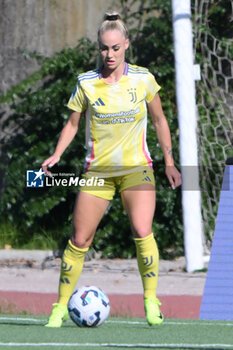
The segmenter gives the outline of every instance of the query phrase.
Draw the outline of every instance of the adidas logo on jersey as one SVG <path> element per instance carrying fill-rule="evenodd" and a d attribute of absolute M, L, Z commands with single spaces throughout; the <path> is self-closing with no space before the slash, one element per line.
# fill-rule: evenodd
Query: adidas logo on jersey
<path fill-rule="evenodd" d="M 95 101 L 92 105 L 93 106 L 102 106 L 100 105 L 105 106 L 105 104 L 102 100 L 101 98 L 97 98 L 99 99 Z"/>

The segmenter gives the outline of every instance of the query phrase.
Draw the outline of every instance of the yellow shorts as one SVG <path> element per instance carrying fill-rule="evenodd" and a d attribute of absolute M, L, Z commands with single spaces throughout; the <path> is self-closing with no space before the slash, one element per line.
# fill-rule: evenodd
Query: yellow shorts
<path fill-rule="evenodd" d="M 82 186 L 79 187 L 80 191 L 88 193 L 98 197 L 103 198 L 111 201 L 113 197 L 117 188 L 119 188 L 119 192 L 121 192 L 132 187 L 140 185 L 151 185 L 155 188 L 155 180 L 153 170 L 148 168 L 121 176 L 108 177 L 104 178 L 94 177 L 91 176 L 87 173 L 83 175 L 83 179 L 87 182 Z M 151 190 L 151 186 L 145 186 L 145 189 Z"/>

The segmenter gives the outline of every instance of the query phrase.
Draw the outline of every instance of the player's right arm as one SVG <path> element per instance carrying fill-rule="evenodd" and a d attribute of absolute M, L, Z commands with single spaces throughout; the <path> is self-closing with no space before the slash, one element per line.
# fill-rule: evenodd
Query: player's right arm
<path fill-rule="evenodd" d="M 47 174 L 49 173 L 47 169 L 51 167 L 54 165 L 59 162 L 61 156 L 73 139 L 76 134 L 77 133 L 81 117 L 81 112 L 79 112 L 73 111 L 70 116 L 67 123 L 66 124 L 62 130 L 61 134 L 56 147 L 55 151 L 52 156 L 51 156 L 43 162 L 42 167 L 43 171 Z"/>

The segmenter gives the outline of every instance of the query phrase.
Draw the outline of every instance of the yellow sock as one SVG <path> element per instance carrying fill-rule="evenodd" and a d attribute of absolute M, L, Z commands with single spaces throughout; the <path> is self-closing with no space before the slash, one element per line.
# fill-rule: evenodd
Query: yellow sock
<path fill-rule="evenodd" d="M 74 290 L 76 284 L 81 274 L 83 267 L 84 262 L 85 254 L 88 250 L 88 248 L 81 249 L 73 245 L 69 239 L 68 244 L 64 252 L 62 260 L 61 267 L 59 286 L 59 296 L 58 303 L 63 305 L 67 305 L 70 297 Z"/>
<path fill-rule="evenodd" d="M 144 292 L 144 298 L 148 298 L 156 296 L 156 291 L 158 279 L 159 255 L 156 241 L 152 232 L 151 234 L 144 238 L 135 238 L 138 265 L 142 280 Z"/>

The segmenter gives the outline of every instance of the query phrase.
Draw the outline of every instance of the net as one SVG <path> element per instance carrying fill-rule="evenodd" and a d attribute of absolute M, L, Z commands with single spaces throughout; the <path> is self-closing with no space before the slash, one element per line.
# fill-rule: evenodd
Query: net
<path fill-rule="evenodd" d="M 233 0 L 218 1 L 214 0 L 196 0 L 192 2 L 193 7 L 194 51 L 196 60 L 201 66 L 201 80 L 196 83 L 197 107 L 199 116 L 198 125 L 199 161 L 200 183 L 202 194 L 202 213 L 207 250 L 210 246 L 214 231 L 220 193 L 226 160 L 229 157 L 233 155 L 232 147 L 233 141 L 233 101 L 232 97 L 233 89 L 233 46 L 232 33 L 229 29 L 232 20 Z M 218 26 L 218 19 L 216 25 L 213 24 L 217 17 L 224 23 Z"/>

